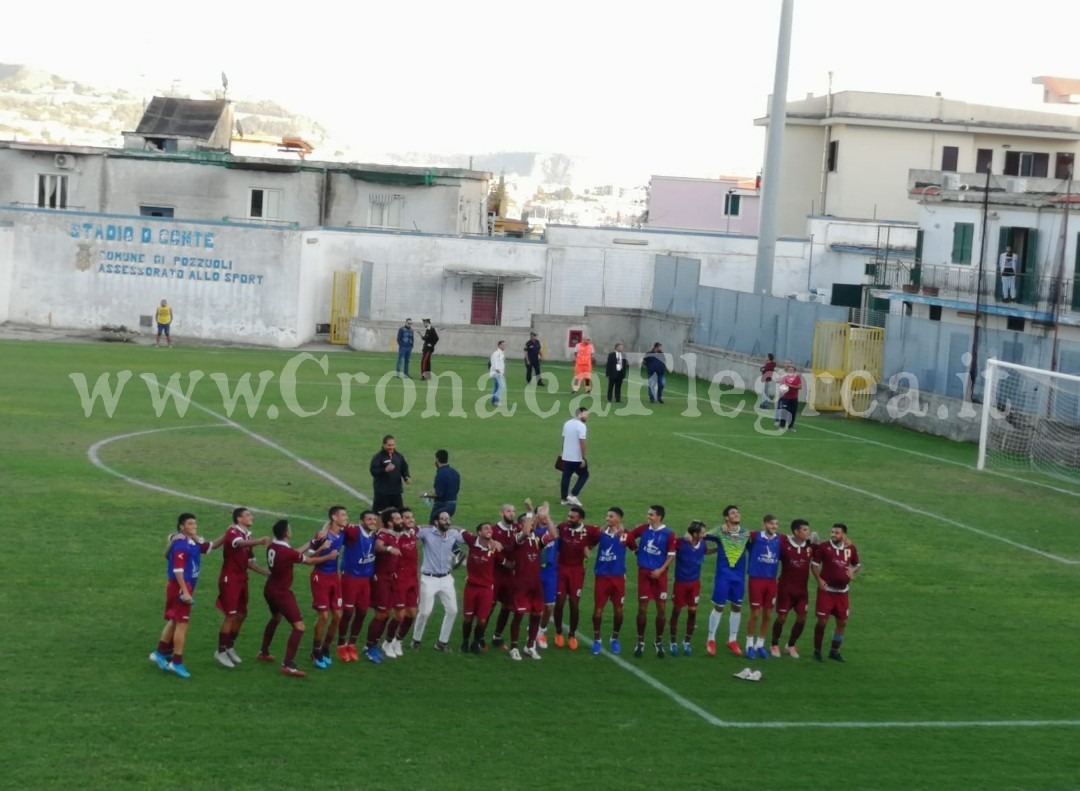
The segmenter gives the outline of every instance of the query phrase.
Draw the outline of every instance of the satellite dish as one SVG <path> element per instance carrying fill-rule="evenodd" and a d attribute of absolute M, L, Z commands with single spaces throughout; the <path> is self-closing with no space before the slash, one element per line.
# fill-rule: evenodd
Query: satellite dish
<path fill-rule="evenodd" d="M 236 131 L 238 135 L 242 138 L 244 136 L 244 132 L 241 123 L 238 118 L 235 123 Z"/>
<path fill-rule="evenodd" d="M 223 70 L 221 73 L 221 79 L 223 88 L 227 93 L 228 85 L 228 79 L 226 74 Z"/>

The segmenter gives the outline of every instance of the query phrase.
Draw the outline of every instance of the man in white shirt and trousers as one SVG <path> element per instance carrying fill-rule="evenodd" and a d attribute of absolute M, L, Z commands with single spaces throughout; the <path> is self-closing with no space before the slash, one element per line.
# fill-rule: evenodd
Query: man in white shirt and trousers
<path fill-rule="evenodd" d="M 489 372 L 493 382 L 492 404 L 497 407 L 500 403 L 500 398 L 505 397 L 506 386 L 505 375 L 505 354 L 506 340 L 500 340 L 495 351 L 491 354 L 489 362 Z"/>
<path fill-rule="evenodd" d="M 564 424 L 562 432 L 562 452 L 560 457 L 562 466 L 561 491 L 561 505 L 582 505 L 578 497 L 590 475 L 586 460 L 586 446 L 588 409 L 578 408 L 575 416 Z M 570 492 L 570 480 L 575 473 L 578 479 Z"/>

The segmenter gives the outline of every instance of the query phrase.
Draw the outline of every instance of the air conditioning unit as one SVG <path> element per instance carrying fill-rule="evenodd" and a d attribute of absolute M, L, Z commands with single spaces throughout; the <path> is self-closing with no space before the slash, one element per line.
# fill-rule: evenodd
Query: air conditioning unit
<path fill-rule="evenodd" d="M 960 175 L 957 173 L 943 173 L 942 178 L 942 188 L 946 190 L 959 190 L 961 185 Z"/>
<path fill-rule="evenodd" d="M 1027 190 L 1027 179 L 1023 178 L 1008 178 L 1006 181 L 1006 191 L 1009 193 L 1025 193 Z"/>
<path fill-rule="evenodd" d="M 74 167 L 75 162 L 73 156 L 66 154 L 56 154 L 54 160 L 56 169 L 70 169 Z"/>

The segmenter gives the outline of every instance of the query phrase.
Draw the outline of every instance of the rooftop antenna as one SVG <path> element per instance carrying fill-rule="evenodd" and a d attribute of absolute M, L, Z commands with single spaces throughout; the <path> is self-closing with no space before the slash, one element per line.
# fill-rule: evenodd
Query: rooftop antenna
<path fill-rule="evenodd" d="M 221 80 L 223 88 L 223 99 L 227 99 L 228 83 L 228 79 L 226 74 L 223 70 L 221 73 Z"/>

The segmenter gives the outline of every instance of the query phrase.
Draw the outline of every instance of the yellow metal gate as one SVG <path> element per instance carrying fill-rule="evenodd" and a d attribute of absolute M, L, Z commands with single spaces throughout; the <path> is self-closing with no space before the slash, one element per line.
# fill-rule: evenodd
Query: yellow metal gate
<path fill-rule="evenodd" d="M 335 272 L 333 282 L 330 333 L 330 343 L 343 345 L 348 343 L 350 319 L 356 316 L 358 296 L 357 291 L 357 274 L 352 272 Z"/>
<path fill-rule="evenodd" d="M 866 413 L 872 396 L 869 390 L 881 379 L 883 366 L 884 328 L 853 327 L 845 323 L 818 323 L 815 329 L 812 369 L 813 376 L 808 400 L 818 411 L 846 411 L 849 417 L 859 417 Z"/>

